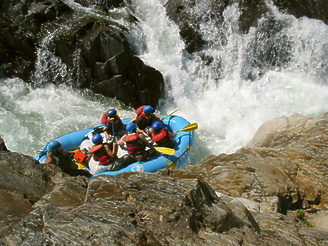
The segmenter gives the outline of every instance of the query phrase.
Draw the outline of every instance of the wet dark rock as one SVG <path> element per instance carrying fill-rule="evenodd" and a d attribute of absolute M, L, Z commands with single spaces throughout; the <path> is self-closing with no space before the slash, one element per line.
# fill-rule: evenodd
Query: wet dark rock
<path fill-rule="evenodd" d="M 198 11 L 194 10 L 200 7 L 193 1 L 169 0 L 165 5 L 167 12 L 168 16 L 178 25 L 180 30 L 180 34 L 184 41 L 186 45 L 186 51 L 190 53 L 201 51 L 207 43 L 202 37 L 201 32 L 201 28 L 200 23 L 205 21 L 213 21 L 219 25 L 223 20 L 222 13 L 224 9 L 227 5 L 228 1 L 224 0 L 220 0 L 212 1 L 208 5 L 204 10 L 204 12 L 197 15 Z"/>
<path fill-rule="evenodd" d="M 239 2 L 239 5 L 241 12 L 239 19 L 240 20 L 239 25 L 240 30 L 244 33 L 248 33 L 248 32 L 251 26 L 252 27 L 257 26 L 258 22 L 258 21 L 262 16 L 268 12 L 268 9 L 265 3 L 265 1 L 257 0 L 243 0 Z"/>
<path fill-rule="evenodd" d="M 316 19 L 321 20 L 325 23 L 328 24 L 328 8 L 327 1 L 325 0 L 291 0 L 287 1 L 279 0 L 273 0 L 273 1 L 277 7 L 281 10 L 293 15 L 299 18 L 299 17 L 303 17 L 305 16 L 312 19 Z"/>
<path fill-rule="evenodd" d="M 33 82 L 35 86 L 42 86 L 46 83 L 59 84 L 63 83 L 80 88 L 88 88 L 109 97 L 116 97 L 127 105 L 135 107 L 144 104 L 157 105 L 160 98 L 165 98 L 164 89 L 164 79 L 160 72 L 151 67 L 151 63 L 146 65 L 139 61 L 135 67 L 135 55 L 127 38 L 128 30 L 120 24 L 124 19 L 127 23 L 138 21 L 135 17 L 125 11 L 116 11 L 124 7 L 124 2 L 120 0 L 76 0 L 75 3 L 95 10 L 98 14 L 84 13 L 68 2 L 59 0 L 42 1 L 34 0 L 19 1 L 9 0 L 0 2 L 0 75 L 7 77 L 18 77 L 28 82 Z M 209 65 L 214 61 L 212 56 L 203 52 L 206 47 L 212 45 L 210 40 L 205 40 L 202 35 L 202 30 L 207 22 L 221 27 L 223 20 L 223 11 L 229 6 L 230 2 L 225 0 L 207 1 L 204 9 L 200 12 L 195 1 L 168 0 L 165 5 L 168 16 L 178 25 L 188 53 L 195 53 L 204 61 L 204 65 Z M 279 33 L 280 29 L 284 27 L 275 20 L 269 21 L 260 25 L 261 32 L 268 41 L 263 43 L 266 48 L 262 49 L 256 41 L 249 48 L 251 53 L 258 53 L 253 62 L 249 62 L 250 66 L 245 68 L 242 76 L 246 79 L 255 79 L 263 73 L 263 67 L 282 68 L 289 60 L 289 45 Z M 273 1 L 280 9 L 298 17 L 305 16 L 322 20 L 327 24 L 327 7 L 323 0 L 317 1 L 312 0 L 302 1 Z M 238 2 L 240 12 L 239 23 L 240 32 L 247 33 L 252 26 L 259 26 L 258 20 L 264 16 L 270 17 L 270 11 L 263 1 L 253 0 L 244 0 Z M 49 65 L 43 68 L 37 67 L 37 52 L 41 49 L 47 49 L 48 53 L 40 63 Z M 226 41 L 224 33 L 218 34 L 219 42 L 224 46 Z M 217 61 L 217 77 L 220 78 L 220 61 Z M 284 46 L 276 46 L 275 43 L 284 43 Z M 118 88 L 116 84 L 123 84 L 123 88 Z M 114 83 L 115 91 L 110 88 Z"/>
<path fill-rule="evenodd" d="M 179 28 L 181 37 L 184 41 L 187 52 L 199 56 L 205 66 L 210 65 L 216 69 L 217 78 L 221 78 L 221 61 L 217 60 L 209 54 L 205 54 L 209 46 L 215 49 L 218 45 L 224 47 L 227 43 L 225 31 L 227 23 L 230 24 L 233 32 L 248 33 L 252 27 L 256 27 L 256 38 L 250 43 L 248 48 L 250 56 L 247 60 L 246 65 L 241 74 L 242 78 L 246 80 L 255 80 L 262 76 L 269 69 L 280 69 L 285 67 L 292 58 L 290 42 L 286 37 L 283 31 L 285 26 L 284 21 L 274 18 L 271 8 L 268 7 L 266 1 L 258 0 L 244 0 L 232 2 L 224 0 L 208 1 L 204 1 L 203 6 L 198 4 L 194 1 L 168 0 L 165 5 L 168 16 L 176 23 Z M 327 17 L 328 7 L 324 0 L 317 1 L 313 0 L 299 1 L 301 0 L 285 1 L 275 0 L 274 2 L 281 11 L 293 15 L 298 18 L 305 16 L 312 18 L 321 20 L 327 23 Z M 226 24 L 223 15 L 225 10 L 233 5 L 238 6 L 234 11 L 239 15 L 238 22 L 232 23 L 228 19 Z M 207 26 L 217 26 L 215 41 L 207 40 L 203 34 Z"/>
<path fill-rule="evenodd" d="M 5 144 L 5 143 L 2 137 L 0 135 L 0 151 L 9 151 Z"/>
<path fill-rule="evenodd" d="M 84 14 L 62 1 L 51 0 L 47 1 L 36 1 L 31 0 L 20 3 L 13 1 L 2 2 L 0 6 L 1 13 L 0 62 L 1 73 L 6 77 L 18 77 L 37 86 L 42 86 L 46 83 L 66 84 L 80 88 L 88 88 L 107 97 L 117 98 L 127 105 L 137 107 L 143 104 L 157 105 L 159 99 L 163 97 L 164 79 L 160 72 L 150 66 L 139 62 L 136 70 L 135 63 L 136 59 L 127 38 L 127 29 L 115 21 L 115 19 L 134 19 L 129 16 L 107 13 L 91 14 Z M 122 7 L 122 1 L 81 1 L 82 5 L 87 7 L 102 6 L 109 9 Z M 103 89 L 110 81 L 116 81 L 118 76 L 122 81 L 125 87 L 115 87 L 115 90 L 109 86 Z M 37 63 L 37 54 L 39 50 L 43 51 L 42 60 Z M 41 67 L 40 64 L 46 64 L 46 67 Z M 130 91 L 125 94 L 124 89 Z M 47 49 L 46 53 L 41 49 Z"/>
<path fill-rule="evenodd" d="M 96 5 L 100 7 L 102 10 L 107 12 L 109 9 L 116 8 L 124 6 L 124 1 L 122 0 L 96 0 L 94 1 Z"/>

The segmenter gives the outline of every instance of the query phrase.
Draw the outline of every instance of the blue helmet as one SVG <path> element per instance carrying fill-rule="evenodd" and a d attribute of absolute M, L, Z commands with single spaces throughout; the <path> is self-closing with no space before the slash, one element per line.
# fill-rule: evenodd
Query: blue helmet
<path fill-rule="evenodd" d="M 101 144 L 103 142 L 103 138 L 100 134 L 96 134 L 94 135 L 93 135 L 92 139 L 92 143 L 95 144 Z"/>
<path fill-rule="evenodd" d="M 163 126 L 162 122 L 158 121 L 154 122 L 152 125 L 152 129 L 153 127 L 154 131 L 157 131 L 163 128 Z"/>
<path fill-rule="evenodd" d="M 61 143 L 56 140 L 51 141 L 49 144 L 48 144 L 46 149 L 48 150 L 46 151 L 54 151 L 58 149 L 60 146 L 61 148 Z"/>
<path fill-rule="evenodd" d="M 107 117 L 109 118 L 113 118 L 117 115 L 117 111 L 114 109 L 109 109 L 107 112 Z"/>
<path fill-rule="evenodd" d="M 154 111 L 153 107 L 148 105 L 149 106 L 145 106 L 143 109 L 143 112 L 148 115 L 149 114 L 154 112 Z"/>
<path fill-rule="evenodd" d="M 138 126 L 134 123 L 128 123 L 130 124 L 126 125 L 126 128 L 127 132 L 131 133 L 134 132 L 137 127 Z"/>

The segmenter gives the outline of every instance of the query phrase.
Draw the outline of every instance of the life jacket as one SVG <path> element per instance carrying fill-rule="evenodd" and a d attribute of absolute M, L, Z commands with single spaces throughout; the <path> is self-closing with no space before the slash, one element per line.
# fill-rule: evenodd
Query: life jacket
<path fill-rule="evenodd" d="M 147 106 L 145 105 L 144 105 L 142 106 L 141 106 L 135 110 L 135 112 L 137 115 L 137 117 L 143 113 L 144 106 L 145 107 Z"/>
<path fill-rule="evenodd" d="M 106 165 L 114 161 L 114 159 L 107 155 L 103 155 L 105 156 L 102 156 L 98 158 L 99 164 L 100 165 Z"/>
<path fill-rule="evenodd" d="M 104 112 L 102 115 L 101 119 L 100 120 L 101 124 L 106 124 L 107 118 L 107 112 Z"/>
<path fill-rule="evenodd" d="M 154 142 L 160 147 L 173 147 L 173 141 L 170 139 L 169 134 L 166 128 L 162 128 L 159 132 L 152 132 L 151 137 Z"/>
<path fill-rule="evenodd" d="M 131 134 L 127 134 L 122 137 L 123 141 L 126 142 L 127 148 L 128 153 L 131 155 L 137 155 L 142 154 L 145 150 L 145 144 L 138 141 L 139 139 L 139 132 L 138 132 Z"/>
<path fill-rule="evenodd" d="M 105 123 L 105 124 L 110 123 L 112 124 L 110 125 L 112 126 L 108 127 L 107 132 L 111 135 L 113 135 L 113 129 L 112 125 L 114 124 L 114 133 L 116 133 L 122 129 L 124 125 L 122 121 L 119 117 L 117 117 L 113 120 L 111 120 L 107 119 Z"/>
<path fill-rule="evenodd" d="M 98 161 L 100 165 L 104 165 L 114 161 L 114 159 L 108 155 L 106 150 L 104 146 L 104 144 L 100 144 L 92 147 L 89 151 L 91 153 L 96 153 L 93 155 L 97 156 L 95 160 Z"/>

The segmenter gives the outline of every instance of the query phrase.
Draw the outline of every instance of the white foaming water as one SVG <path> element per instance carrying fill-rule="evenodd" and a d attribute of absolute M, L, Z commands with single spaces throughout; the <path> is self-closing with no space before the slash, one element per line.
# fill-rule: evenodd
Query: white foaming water
<path fill-rule="evenodd" d="M 38 150 L 49 141 L 64 134 L 94 126 L 99 125 L 102 113 L 112 107 L 122 109 L 122 107 L 118 101 L 104 97 L 99 95 L 95 95 L 88 91 L 80 91 L 64 86 L 58 87 L 51 85 L 43 88 L 33 89 L 26 83 L 18 79 L 0 79 L 0 135 L 5 139 L 6 145 L 10 150 L 32 155 L 34 150 Z M 124 117 L 132 117 L 131 110 L 120 110 L 120 115 Z"/>
<path fill-rule="evenodd" d="M 146 63 L 162 72 L 165 77 L 167 100 L 161 100 L 159 111 L 163 113 L 179 108 L 179 114 L 185 117 L 191 122 L 198 122 L 199 128 L 196 132 L 196 139 L 191 158 L 193 164 L 209 154 L 230 153 L 243 146 L 253 137 L 255 132 L 261 124 L 270 119 L 295 113 L 311 116 L 319 116 L 328 111 L 328 67 L 328 27 L 321 22 L 305 18 L 297 19 L 291 16 L 280 14 L 273 6 L 270 18 L 283 24 L 282 30 L 272 37 L 265 37 L 258 28 L 252 28 L 248 34 L 240 34 L 238 27 L 238 9 L 236 4 L 228 7 L 224 13 L 224 23 L 220 26 L 215 26 L 207 17 L 207 0 L 200 1 L 200 5 L 193 8 L 194 13 L 203 16 L 204 21 L 199 23 L 203 38 L 209 44 L 201 51 L 204 56 L 211 56 L 214 60 L 206 67 L 198 55 L 187 54 L 184 50 L 185 46 L 179 35 L 178 27 L 167 18 L 163 5 L 165 1 L 155 0 L 132 0 L 129 7 L 139 20 L 136 26 L 129 27 L 132 33 L 131 42 L 138 54 Z M 67 87 L 47 86 L 43 88 L 33 89 L 27 84 L 17 79 L 2 79 L 0 83 L 0 135 L 4 137 L 9 150 L 31 154 L 50 140 L 61 135 L 98 124 L 101 114 L 110 107 L 119 108 L 122 118 L 135 116 L 133 110 L 125 107 L 115 100 L 105 98 L 87 91 L 80 91 Z M 272 39 L 276 42 L 274 49 L 285 48 L 288 52 L 288 62 L 280 66 L 265 63 L 261 59 Z M 65 66 L 57 59 L 52 59 L 51 52 L 39 50 L 38 70 L 39 81 L 47 68 L 41 64 L 51 65 L 52 70 L 58 68 L 59 76 L 67 76 Z M 266 24 L 269 19 L 263 18 L 259 23 L 259 27 Z M 47 64 L 50 59 L 57 64 Z M 220 42 L 223 34 L 226 42 Z"/>
<path fill-rule="evenodd" d="M 281 116 L 286 116 L 296 113 L 309 116 L 319 116 L 328 111 L 328 66 L 328 28 L 323 22 L 305 18 L 297 19 L 291 16 L 281 14 L 272 6 L 271 17 L 260 20 L 258 28 L 252 28 L 248 34 L 240 34 L 238 29 L 239 11 L 235 3 L 224 11 L 224 23 L 219 27 L 207 18 L 207 0 L 202 1 L 199 6 L 193 8 L 194 13 L 204 17 L 200 23 L 203 39 L 209 43 L 201 52 L 212 57 L 214 61 L 206 67 L 197 55 L 191 56 L 183 52 L 184 45 L 178 34 L 178 28 L 166 16 L 161 0 L 134 0 L 131 8 L 139 20 L 138 25 L 131 27 L 136 50 L 143 60 L 163 73 L 166 81 L 167 94 L 170 100 L 162 102 L 162 109 L 171 109 L 179 107 L 179 113 L 189 120 L 198 122 L 199 128 L 191 162 L 195 163 L 208 154 L 231 153 L 237 149 L 246 145 L 253 136 L 260 125 L 266 121 Z M 271 48 L 288 50 L 288 62 L 281 66 L 276 66 L 260 62 L 265 51 L 270 52 L 269 48 L 270 42 L 275 42 Z M 273 19 L 279 24 L 284 25 L 282 29 L 272 37 L 265 37 L 259 29 L 269 21 Z M 226 39 L 223 45 L 221 39 L 222 33 Z M 252 60 L 258 60 L 257 66 L 253 64 Z"/>

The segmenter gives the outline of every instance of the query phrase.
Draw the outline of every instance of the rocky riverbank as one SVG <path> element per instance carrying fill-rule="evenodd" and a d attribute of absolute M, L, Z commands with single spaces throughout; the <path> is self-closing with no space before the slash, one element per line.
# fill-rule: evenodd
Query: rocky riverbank
<path fill-rule="evenodd" d="M 188 166 L 184 171 L 164 170 L 158 173 L 125 173 L 114 176 L 98 176 L 89 180 L 83 177 L 71 177 L 64 174 L 55 166 L 38 164 L 32 157 L 9 151 L 4 148 L 0 151 L 1 241 L 3 245 L 201 245 L 326 245 L 328 241 L 328 191 L 327 187 L 328 177 L 328 115 L 319 118 L 305 117 L 298 115 L 278 118 L 264 123 L 247 146 L 230 155 L 224 154 L 209 156 L 200 163 Z"/>

